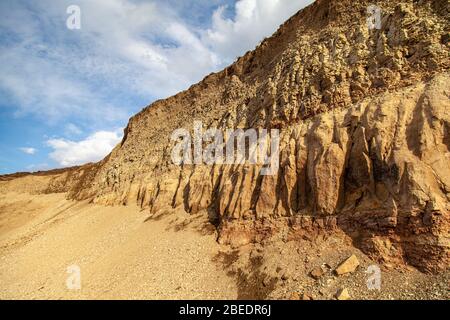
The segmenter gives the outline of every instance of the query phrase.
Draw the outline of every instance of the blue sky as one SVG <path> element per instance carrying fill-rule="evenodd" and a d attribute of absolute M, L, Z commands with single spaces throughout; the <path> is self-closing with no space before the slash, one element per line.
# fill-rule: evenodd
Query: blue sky
<path fill-rule="evenodd" d="M 156 0 L 150 1 L 128 0 L 95 0 L 67 1 L 41 0 L 37 1 L 1 0 L 0 8 L 0 174 L 22 171 L 35 171 L 81 164 L 102 159 L 121 140 L 123 129 L 131 116 L 156 99 L 167 97 L 189 87 L 211 72 L 222 69 L 248 50 L 253 49 L 261 39 L 272 34 L 280 24 L 313 0 Z M 81 29 L 67 29 L 66 22 L 70 15 L 66 11 L 71 4 L 80 7 Z"/>

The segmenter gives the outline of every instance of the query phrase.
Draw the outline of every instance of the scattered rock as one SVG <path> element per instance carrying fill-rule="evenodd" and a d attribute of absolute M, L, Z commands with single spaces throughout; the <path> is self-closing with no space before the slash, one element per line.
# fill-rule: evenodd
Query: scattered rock
<path fill-rule="evenodd" d="M 347 288 L 342 288 L 344 289 L 341 289 L 337 292 L 336 297 L 337 300 L 349 300 L 351 298 Z"/>
<path fill-rule="evenodd" d="M 319 266 L 319 267 L 314 268 L 310 273 L 310 275 L 313 279 L 318 280 L 323 276 L 325 272 L 324 272 L 323 268 Z"/>
<path fill-rule="evenodd" d="M 300 300 L 300 294 L 297 292 L 293 292 L 290 297 L 289 300 Z"/>
<path fill-rule="evenodd" d="M 313 297 L 312 297 L 309 295 L 305 293 L 304 293 L 301 298 L 301 300 L 306 300 L 304 301 L 310 300 L 310 301 L 314 300 Z"/>
<path fill-rule="evenodd" d="M 338 275 L 343 275 L 349 273 L 353 273 L 357 268 L 360 264 L 359 260 L 358 259 L 355 255 L 352 255 L 342 263 L 336 268 L 335 273 Z"/>

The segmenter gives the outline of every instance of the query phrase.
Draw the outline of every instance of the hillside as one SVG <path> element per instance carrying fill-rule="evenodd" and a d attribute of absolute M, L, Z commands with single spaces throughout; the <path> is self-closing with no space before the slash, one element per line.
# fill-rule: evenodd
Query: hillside
<path fill-rule="evenodd" d="M 272 36 L 223 71 L 210 75 L 187 90 L 167 99 L 155 102 L 130 119 L 122 142 L 101 162 L 44 176 L 31 175 L 0 181 L 1 193 L 25 191 L 37 194 L 67 193 L 68 200 L 87 201 L 96 205 L 119 206 L 137 206 L 155 219 L 170 216 L 175 212 L 203 217 L 216 227 L 219 244 L 239 248 L 250 244 L 261 245 L 276 241 L 289 242 L 340 236 L 346 238 L 345 246 L 353 246 L 373 260 L 388 268 L 408 268 L 412 266 L 423 272 L 446 272 L 450 263 L 450 96 L 449 48 L 450 22 L 449 2 L 444 0 L 414 1 L 319 0 L 292 17 Z M 262 166 L 249 164 L 175 165 L 171 158 L 173 148 L 172 133 L 179 128 L 193 130 L 194 121 L 202 121 L 205 130 L 209 128 L 280 129 L 280 167 L 276 175 L 261 176 Z M 382 9 L 381 29 L 367 27 L 367 7 L 374 3 Z"/>

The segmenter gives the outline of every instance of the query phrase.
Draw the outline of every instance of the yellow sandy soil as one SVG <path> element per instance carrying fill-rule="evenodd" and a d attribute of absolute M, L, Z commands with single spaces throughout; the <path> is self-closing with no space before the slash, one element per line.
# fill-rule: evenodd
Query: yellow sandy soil
<path fill-rule="evenodd" d="M 173 213 L 160 217 L 149 217 L 148 213 L 136 207 L 104 207 L 82 202 L 67 201 L 64 194 L 34 195 L 7 192 L 0 194 L 0 299 L 236 299 L 237 291 L 235 281 L 226 275 L 225 271 L 212 261 L 221 248 L 215 240 L 215 235 L 202 216 L 190 217 L 182 213 Z M 66 283 L 68 277 L 67 268 L 73 265 L 79 266 L 81 271 L 81 290 L 68 290 Z"/>

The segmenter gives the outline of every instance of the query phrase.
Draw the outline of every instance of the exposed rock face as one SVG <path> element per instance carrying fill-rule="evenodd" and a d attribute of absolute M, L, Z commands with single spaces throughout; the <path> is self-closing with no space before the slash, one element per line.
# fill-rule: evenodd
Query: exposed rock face
<path fill-rule="evenodd" d="M 122 143 L 102 162 L 53 180 L 49 188 L 69 190 L 71 198 L 90 199 L 97 203 L 113 205 L 135 202 L 157 214 L 181 206 L 191 214 L 206 212 L 218 225 L 221 242 L 237 246 L 265 239 L 287 227 L 287 237 L 294 238 L 306 232 L 330 232 L 339 227 L 352 237 L 356 246 L 384 262 L 394 264 L 407 262 L 427 271 L 443 270 L 449 267 L 450 185 L 450 144 L 449 1 L 407 1 L 319 0 L 290 19 L 275 34 L 224 71 L 209 76 L 188 90 L 166 100 L 155 102 L 130 120 Z M 277 128 L 281 131 L 280 168 L 276 176 L 260 176 L 261 165 L 174 165 L 171 159 L 173 130 L 180 128 L 192 130 L 194 121 L 202 121 L 205 128 Z M 367 7 L 374 2 L 382 9 L 381 29 L 369 30 L 366 20 Z"/>

